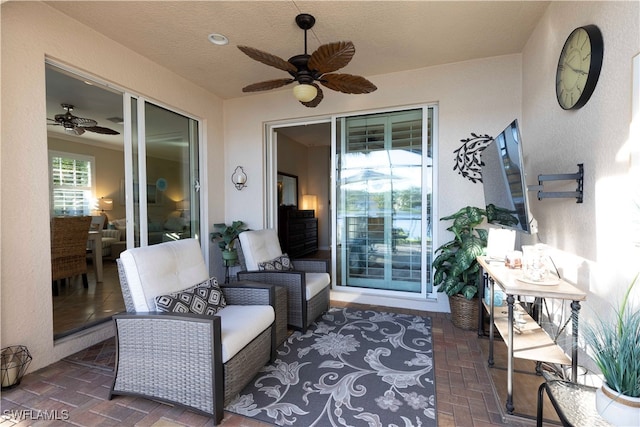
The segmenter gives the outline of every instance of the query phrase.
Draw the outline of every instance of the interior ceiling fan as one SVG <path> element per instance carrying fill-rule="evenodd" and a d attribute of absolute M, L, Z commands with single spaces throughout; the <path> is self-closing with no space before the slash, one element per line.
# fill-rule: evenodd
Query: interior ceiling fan
<path fill-rule="evenodd" d="M 349 74 L 332 73 L 335 71 L 346 66 L 351 60 L 355 53 L 355 47 L 351 41 L 342 41 L 322 45 L 310 55 L 307 54 L 307 31 L 315 25 L 315 18 L 309 14 L 299 14 L 295 19 L 298 26 L 304 30 L 304 54 L 296 55 L 286 61 L 279 57 L 247 46 L 237 46 L 240 50 L 254 60 L 290 73 L 292 78 L 275 79 L 249 85 L 243 88 L 243 92 L 255 92 L 278 88 L 297 81 L 299 84 L 294 87 L 294 95 L 305 107 L 315 107 L 323 100 L 323 93 L 317 82 L 330 89 L 349 94 L 358 94 L 374 92 L 378 87 L 363 77 Z"/>
<path fill-rule="evenodd" d="M 73 135 L 81 135 L 88 131 L 100 134 L 111 135 L 118 135 L 119 132 L 109 128 L 97 126 L 97 121 L 89 118 L 78 117 L 71 114 L 73 110 L 74 106 L 70 104 L 61 104 L 62 108 L 67 112 L 63 114 L 58 114 L 54 116 L 54 119 L 46 119 L 56 123 L 49 123 L 49 125 L 59 126 L 63 126 L 66 133 Z"/>

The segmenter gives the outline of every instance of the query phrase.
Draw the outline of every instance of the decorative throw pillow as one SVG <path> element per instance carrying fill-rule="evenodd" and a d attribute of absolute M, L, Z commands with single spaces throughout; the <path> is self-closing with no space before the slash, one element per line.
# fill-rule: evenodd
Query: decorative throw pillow
<path fill-rule="evenodd" d="M 160 312 L 192 313 L 204 315 L 215 315 L 218 311 L 226 306 L 226 301 L 217 281 L 213 276 L 206 281 L 190 288 L 177 292 L 165 295 L 155 297 L 156 309 Z"/>
<path fill-rule="evenodd" d="M 294 270 L 293 264 L 286 253 L 269 261 L 258 263 L 258 270 L 270 270 L 287 271 Z"/>

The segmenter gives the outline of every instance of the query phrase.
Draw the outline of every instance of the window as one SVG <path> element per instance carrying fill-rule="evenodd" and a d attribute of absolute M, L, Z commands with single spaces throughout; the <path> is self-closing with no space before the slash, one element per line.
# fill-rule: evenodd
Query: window
<path fill-rule="evenodd" d="M 94 206 L 93 198 L 95 181 L 94 176 L 94 167 L 95 161 L 94 157 L 70 153 L 56 152 L 50 151 L 49 156 L 50 161 L 51 205 L 52 216 L 72 216 L 89 215 Z"/>

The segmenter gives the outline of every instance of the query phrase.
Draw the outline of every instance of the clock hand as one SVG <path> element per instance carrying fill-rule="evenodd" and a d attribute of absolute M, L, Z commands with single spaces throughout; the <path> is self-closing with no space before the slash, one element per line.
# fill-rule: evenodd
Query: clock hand
<path fill-rule="evenodd" d="M 564 64 L 569 68 L 576 73 L 583 75 L 587 75 L 587 72 L 584 71 L 579 69 L 574 68 L 566 62 Z"/>

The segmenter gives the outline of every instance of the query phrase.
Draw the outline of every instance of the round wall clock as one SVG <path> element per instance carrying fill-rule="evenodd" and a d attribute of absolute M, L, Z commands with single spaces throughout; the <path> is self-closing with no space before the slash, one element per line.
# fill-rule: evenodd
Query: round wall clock
<path fill-rule="evenodd" d="M 559 105 L 565 110 L 578 109 L 585 105 L 591 96 L 597 84 L 603 61 L 604 44 L 601 32 L 597 26 L 592 25 L 575 28 L 566 40 L 559 58 L 556 75 L 556 94 Z"/>

